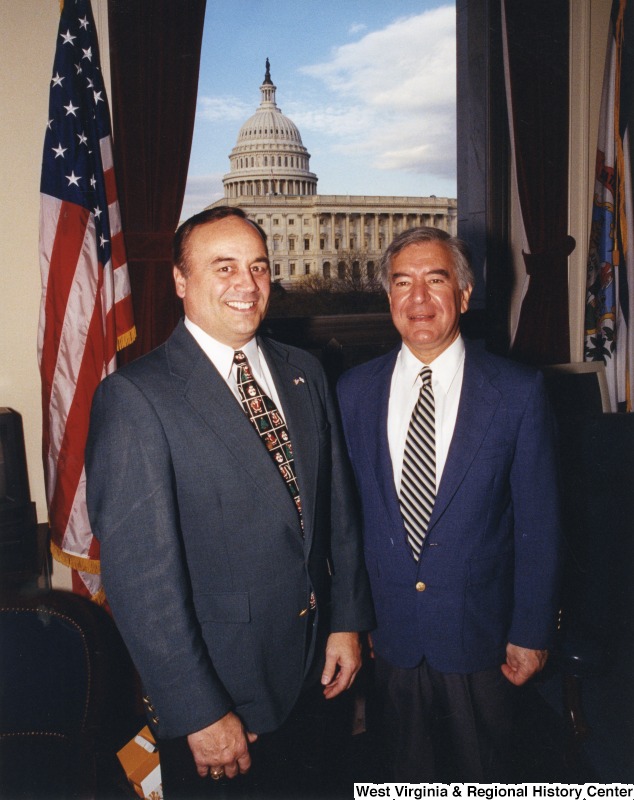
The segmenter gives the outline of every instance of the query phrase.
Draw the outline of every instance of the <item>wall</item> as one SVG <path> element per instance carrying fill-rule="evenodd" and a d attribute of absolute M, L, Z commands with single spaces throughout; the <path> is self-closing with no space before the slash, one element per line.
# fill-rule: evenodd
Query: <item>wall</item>
<path fill-rule="evenodd" d="M 59 0 L 23 0 L 3 5 L 0 54 L 1 97 L 2 107 L 0 127 L 0 173 L 3 177 L 0 201 L 0 318 L 2 322 L 0 341 L 0 405 L 12 407 L 23 415 L 31 492 L 40 521 L 46 521 L 46 511 L 41 452 L 41 421 L 40 386 L 36 348 L 40 293 L 40 281 L 38 253 L 39 180 L 44 129 L 47 120 L 48 90 L 54 54 L 59 12 Z"/>

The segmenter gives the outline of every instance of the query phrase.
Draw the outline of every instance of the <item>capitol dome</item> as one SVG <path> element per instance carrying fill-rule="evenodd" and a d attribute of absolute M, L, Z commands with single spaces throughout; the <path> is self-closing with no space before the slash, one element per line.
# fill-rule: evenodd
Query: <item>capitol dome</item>
<path fill-rule="evenodd" d="M 264 82 L 260 87 L 261 101 L 259 108 L 241 127 L 237 138 L 237 142 L 230 155 L 230 172 L 223 177 L 226 198 L 234 199 L 249 196 L 297 196 L 316 195 L 317 176 L 309 170 L 310 155 L 304 146 L 297 126 L 276 106 L 275 96 L 276 88 L 271 79 L 269 62 L 267 58 Z"/>

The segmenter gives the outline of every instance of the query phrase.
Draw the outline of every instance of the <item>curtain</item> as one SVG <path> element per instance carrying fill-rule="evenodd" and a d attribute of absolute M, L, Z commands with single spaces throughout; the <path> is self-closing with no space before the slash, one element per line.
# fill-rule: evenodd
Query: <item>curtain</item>
<path fill-rule="evenodd" d="M 551 364 L 569 361 L 568 258 L 576 243 L 567 233 L 568 211 L 568 101 L 569 21 L 568 0 L 534 0 L 530 3 L 501 0 L 506 86 L 512 156 L 514 160 L 524 236 L 524 258 L 528 279 L 528 287 L 522 303 L 518 326 L 512 347 L 514 357 L 533 364 Z"/>
<path fill-rule="evenodd" d="M 181 314 L 180 302 L 174 294 L 171 263 L 171 241 L 178 222 L 184 196 L 195 116 L 202 35 L 206 0 L 108 0 L 114 143 L 122 221 L 126 244 L 138 340 L 121 354 L 123 364 L 152 349 L 168 337 Z"/>

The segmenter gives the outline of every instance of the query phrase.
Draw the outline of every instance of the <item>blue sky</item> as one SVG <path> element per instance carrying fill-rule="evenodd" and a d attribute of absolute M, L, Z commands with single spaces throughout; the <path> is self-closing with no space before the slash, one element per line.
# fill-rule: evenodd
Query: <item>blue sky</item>
<path fill-rule="evenodd" d="M 182 219 L 223 196 L 222 177 L 229 169 L 228 157 L 241 126 L 258 108 L 266 58 L 270 59 L 278 108 L 294 121 L 311 156 L 310 169 L 318 175 L 319 194 L 456 196 L 455 111 L 455 3 L 431 0 L 281 0 L 208 0 L 201 63 L 196 122 Z"/>

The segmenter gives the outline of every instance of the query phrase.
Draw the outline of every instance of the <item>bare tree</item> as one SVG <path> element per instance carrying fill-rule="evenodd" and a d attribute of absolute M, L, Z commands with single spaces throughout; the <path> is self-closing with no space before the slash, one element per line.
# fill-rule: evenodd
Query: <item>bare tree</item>
<path fill-rule="evenodd" d="M 324 273 L 305 276 L 298 287 L 300 291 L 326 293 L 330 292 L 345 293 L 358 292 L 379 293 L 383 291 L 378 275 L 378 264 L 375 258 L 370 258 L 366 252 L 358 250 L 347 250 L 339 253 L 334 261 L 325 263 Z"/>

